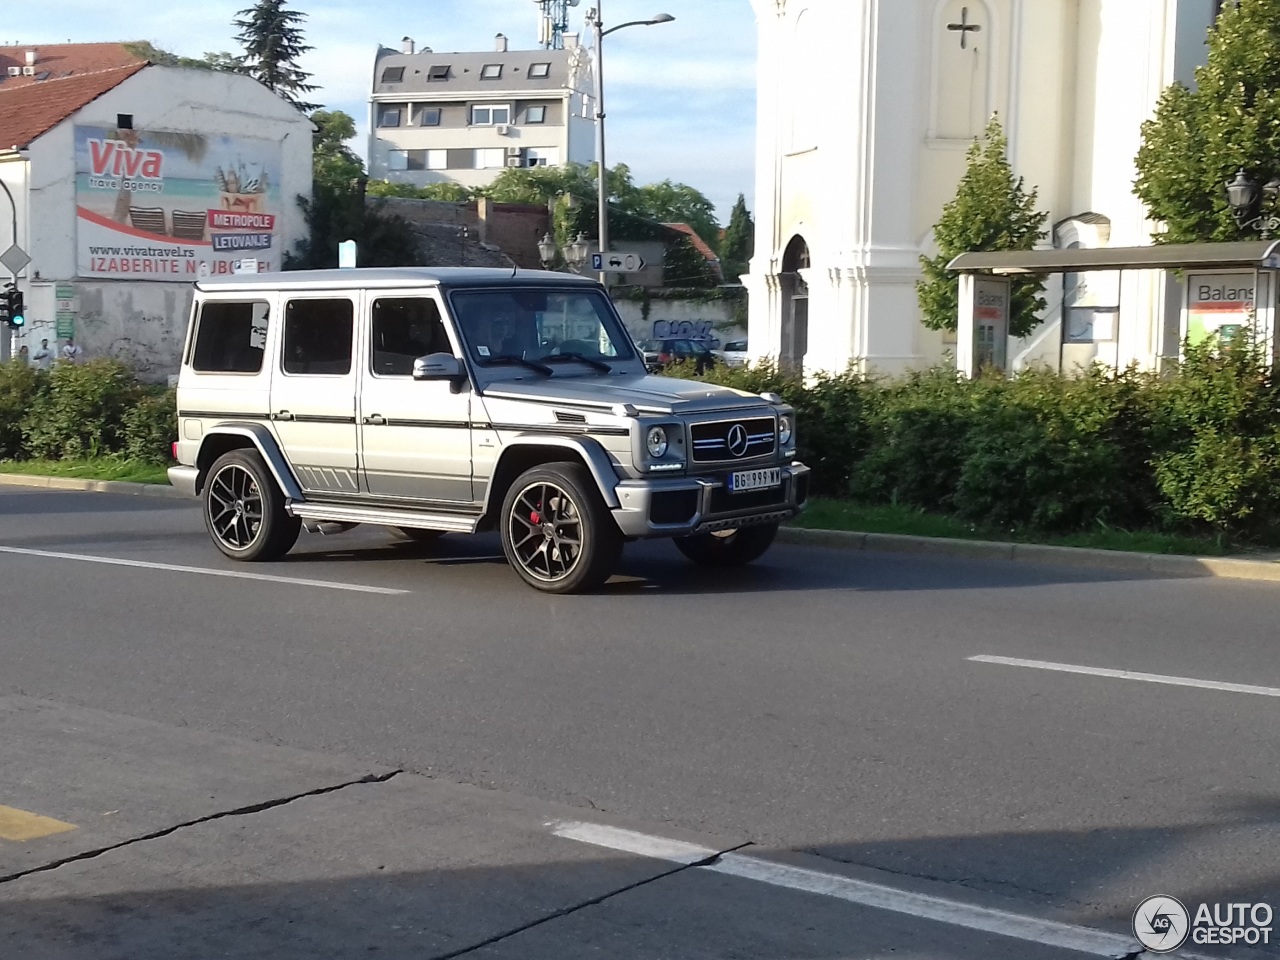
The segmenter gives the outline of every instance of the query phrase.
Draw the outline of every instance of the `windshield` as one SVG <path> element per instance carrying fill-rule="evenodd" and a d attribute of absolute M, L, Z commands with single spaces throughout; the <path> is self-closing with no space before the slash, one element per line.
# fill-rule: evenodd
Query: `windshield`
<path fill-rule="evenodd" d="M 617 320 L 606 297 L 598 290 L 503 289 L 458 291 L 451 293 L 450 302 L 470 358 L 481 367 L 515 361 L 554 362 L 555 357 L 564 357 L 566 367 L 576 360 L 604 373 L 606 361 L 630 360 L 635 356 L 630 339 Z"/>

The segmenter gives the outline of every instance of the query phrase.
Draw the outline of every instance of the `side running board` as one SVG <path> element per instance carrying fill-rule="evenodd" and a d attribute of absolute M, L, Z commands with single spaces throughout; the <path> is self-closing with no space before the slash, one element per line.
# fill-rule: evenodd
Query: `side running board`
<path fill-rule="evenodd" d="M 430 529 L 469 534 L 474 533 L 480 518 L 476 515 L 403 510 L 379 507 L 299 501 L 290 501 L 285 504 L 288 515 L 308 520 L 347 523 L 365 523 L 388 526 Z"/>

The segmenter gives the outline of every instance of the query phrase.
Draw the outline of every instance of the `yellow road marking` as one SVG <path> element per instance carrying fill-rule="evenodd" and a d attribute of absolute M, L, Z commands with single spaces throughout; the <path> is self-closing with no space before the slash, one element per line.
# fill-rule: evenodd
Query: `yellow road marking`
<path fill-rule="evenodd" d="M 0 839 L 15 841 L 25 841 L 77 829 L 76 825 L 11 807 L 0 805 Z"/>

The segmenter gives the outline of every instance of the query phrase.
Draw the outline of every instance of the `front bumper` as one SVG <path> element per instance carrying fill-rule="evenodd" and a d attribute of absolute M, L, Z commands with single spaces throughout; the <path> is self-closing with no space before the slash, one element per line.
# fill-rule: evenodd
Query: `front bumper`
<path fill-rule="evenodd" d="M 808 498 L 809 468 L 802 463 L 793 462 L 781 468 L 782 482 L 778 488 L 733 494 L 728 492 L 726 484 L 727 473 L 686 477 L 621 481 L 615 488 L 621 507 L 611 511 L 622 533 L 631 538 L 679 537 L 747 526 L 786 521 L 801 512 Z"/>

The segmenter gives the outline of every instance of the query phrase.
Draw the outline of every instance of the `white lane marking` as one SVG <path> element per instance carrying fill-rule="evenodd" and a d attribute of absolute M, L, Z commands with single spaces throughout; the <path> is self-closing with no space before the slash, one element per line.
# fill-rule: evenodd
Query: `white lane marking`
<path fill-rule="evenodd" d="M 988 655 L 977 655 L 966 659 L 976 662 L 1097 676 L 1172 685 L 1194 687 L 1229 692 L 1275 697 L 1280 697 L 1280 688 L 1251 685 L 1130 671 Z"/>
<path fill-rule="evenodd" d="M 608 826 L 583 822 L 558 822 L 551 825 L 556 836 L 658 859 L 687 864 L 700 862 L 716 855 L 718 851 L 692 844 Z"/>
<path fill-rule="evenodd" d="M 1134 952 L 1140 945 L 1131 937 L 908 891 L 828 873 L 777 863 L 736 853 L 724 853 L 713 863 L 695 868 L 807 893 L 837 898 L 850 903 L 1095 956 L 1114 958 Z M 555 835 L 591 844 L 683 864 L 699 863 L 717 852 L 694 844 L 601 825 L 578 822 L 551 823 Z M 1200 955 L 1179 953 L 1191 960 L 1208 960 Z"/>
<path fill-rule="evenodd" d="M 399 595 L 411 592 L 406 590 L 301 578 L 294 578 L 250 572 L 224 570 L 92 555 L 85 555 L 6 546 L 0 546 L 0 552 L 5 553 L 57 559 L 74 560 L 112 565 L 269 582 L 386 595 Z"/>

